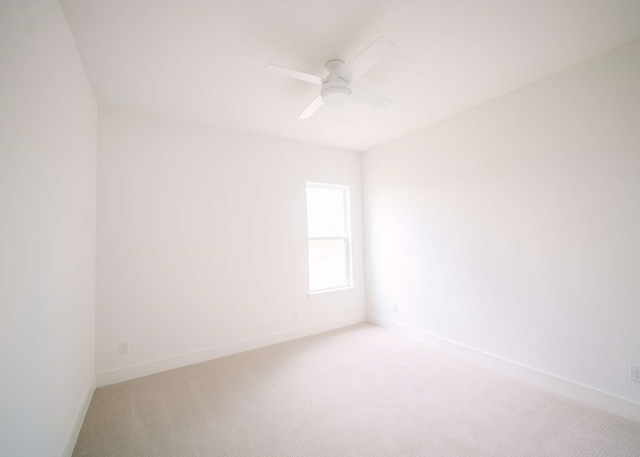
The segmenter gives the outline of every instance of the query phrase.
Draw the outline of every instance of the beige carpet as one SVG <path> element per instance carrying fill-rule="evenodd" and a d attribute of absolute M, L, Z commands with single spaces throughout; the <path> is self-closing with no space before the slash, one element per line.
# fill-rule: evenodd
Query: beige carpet
<path fill-rule="evenodd" d="M 403 338 L 373 325 L 360 325 L 97 389 L 75 448 L 74 456 L 150 456 L 157 457 L 222 456 L 263 457 L 308 456 L 443 456 L 518 456 L 601 457 L 640 456 L 640 424 L 556 395 Z"/>

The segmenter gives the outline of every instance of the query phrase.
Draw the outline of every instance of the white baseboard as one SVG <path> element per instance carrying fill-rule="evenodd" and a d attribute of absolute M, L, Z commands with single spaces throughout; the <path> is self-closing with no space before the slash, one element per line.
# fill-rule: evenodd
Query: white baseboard
<path fill-rule="evenodd" d="M 91 401 L 96 387 L 96 376 L 93 376 L 86 390 L 81 404 L 77 412 L 73 426 L 69 433 L 64 447 L 62 452 L 61 457 L 71 457 L 73 453 L 75 446 L 78 437 Z"/>
<path fill-rule="evenodd" d="M 417 341 L 463 358 L 473 362 L 515 377 L 551 391 L 630 419 L 640 420 L 640 403 L 578 383 L 495 355 L 464 345 L 394 321 L 370 314 L 368 321 Z"/>
<path fill-rule="evenodd" d="M 366 322 L 365 314 L 361 313 L 326 322 L 309 326 L 290 329 L 282 332 L 273 333 L 249 339 L 234 342 L 218 346 L 142 363 L 110 371 L 102 372 L 97 374 L 97 382 L 100 387 L 141 377 L 226 356 L 307 336 L 360 323 Z"/>

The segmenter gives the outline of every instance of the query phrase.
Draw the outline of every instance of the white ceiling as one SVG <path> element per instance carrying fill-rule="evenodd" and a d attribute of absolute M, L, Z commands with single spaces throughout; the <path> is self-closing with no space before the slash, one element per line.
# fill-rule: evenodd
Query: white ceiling
<path fill-rule="evenodd" d="M 640 37 L 640 0 L 198 0 L 60 0 L 100 104 L 208 123 L 216 126 L 353 150 L 366 150 L 495 97 Z M 395 100 L 391 107 L 384 111 L 350 100 L 346 106 L 324 107 L 308 121 L 296 118 L 318 94 L 318 87 L 263 71 L 268 62 L 323 76 L 325 62 L 336 57 L 348 62 L 382 34 L 397 46 L 391 54 L 358 80 L 358 84 Z"/>

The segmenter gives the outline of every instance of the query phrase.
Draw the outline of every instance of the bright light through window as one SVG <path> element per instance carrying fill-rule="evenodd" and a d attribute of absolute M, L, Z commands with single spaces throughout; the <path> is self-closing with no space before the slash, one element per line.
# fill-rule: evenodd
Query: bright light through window
<path fill-rule="evenodd" d="M 347 186 L 343 186 L 327 184 L 307 183 L 307 207 L 309 251 L 309 285 L 311 293 L 320 292 L 343 288 L 351 287 L 351 259 L 349 213 L 349 190 Z"/>

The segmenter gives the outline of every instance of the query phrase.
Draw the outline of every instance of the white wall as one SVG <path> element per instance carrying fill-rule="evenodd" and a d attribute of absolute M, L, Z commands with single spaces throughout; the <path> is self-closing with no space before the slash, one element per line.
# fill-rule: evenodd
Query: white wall
<path fill-rule="evenodd" d="M 391 321 L 640 403 L 640 385 L 629 381 L 629 363 L 640 365 L 640 40 L 366 153 L 363 159 L 365 203 L 368 302 L 371 319 Z"/>
<path fill-rule="evenodd" d="M 97 344 L 98 384 L 114 382 L 341 325 L 365 321 L 361 210 L 361 158 L 359 154 L 218 129 L 208 126 L 101 107 L 99 121 Z M 351 186 L 354 245 L 355 288 L 308 298 L 305 181 L 330 182 Z M 129 341 L 130 352 L 118 354 L 118 341 Z"/>
<path fill-rule="evenodd" d="M 0 455 L 13 457 L 54 456 L 69 454 L 75 441 L 76 426 L 91 395 L 94 376 L 94 317 L 97 107 L 58 1 L 36 0 L 2 1 L 0 8 L 0 386 Z"/>

